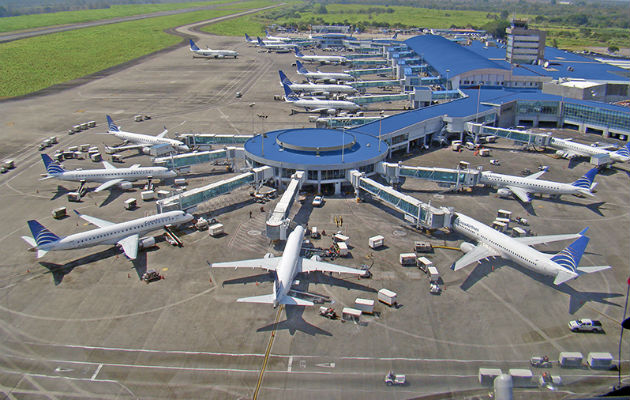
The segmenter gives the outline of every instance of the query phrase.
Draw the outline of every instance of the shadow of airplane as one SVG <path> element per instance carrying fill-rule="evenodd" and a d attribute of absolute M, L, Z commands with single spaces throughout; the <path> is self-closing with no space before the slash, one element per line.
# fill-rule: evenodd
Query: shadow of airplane
<path fill-rule="evenodd" d="M 306 307 L 304 306 L 296 306 L 290 305 L 284 307 L 287 318 L 286 320 L 264 326 L 257 329 L 257 332 L 267 332 L 276 330 L 288 330 L 291 335 L 293 335 L 298 331 L 305 333 L 311 336 L 321 335 L 326 336 L 333 336 L 330 332 L 326 331 L 307 322 L 303 319 L 303 313 Z"/>
<path fill-rule="evenodd" d="M 120 251 L 116 247 L 112 247 L 105 250 L 82 257 L 63 264 L 58 264 L 44 261 L 40 261 L 39 264 L 46 268 L 52 274 L 55 285 L 60 285 L 65 276 L 69 274 L 74 268 L 108 258 L 113 257 L 120 254 Z"/>
<path fill-rule="evenodd" d="M 125 192 L 121 190 L 113 190 L 113 189 L 108 191 L 108 195 L 104 201 L 99 205 L 99 207 L 103 207 L 111 203 L 118 198 Z"/>
<path fill-rule="evenodd" d="M 55 192 L 53 192 L 53 197 L 49 200 L 55 200 L 65 195 L 71 191 L 60 185 L 57 185 L 57 188 Z"/>

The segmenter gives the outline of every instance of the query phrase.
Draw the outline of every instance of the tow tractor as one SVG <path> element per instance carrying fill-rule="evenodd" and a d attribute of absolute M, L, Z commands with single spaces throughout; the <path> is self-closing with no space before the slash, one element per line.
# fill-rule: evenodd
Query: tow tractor
<path fill-rule="evenodd" d="M 142 275 L 142 279 L 145 283 L 149 284 L 150 282 L 157 281 L 163 279 L 163 277 L 155 270 L 151 269 Z"/>
<path fill-rule="evenodd" d="M 535 356 L 530 359 L 530 364 L 532 367 L 541 368 L 548 368 L 552 367 L 552 364 L 548 356 L 544 355 L 545 356 Z"/>
<path fill-rule="evenodd" d="M 322 306 L 319 310 L 319 314 L 324 317 L 327 318 L 334 320 L 338 317 L 336 313 L 333 308 L 329 307 L 327 307 Z"/>
<path fill-rule="evenodd" d="M 395 374 L 390 370 L 387 374 L 384 381 L 387 386 L 398 385 L 405 385 L 406 383 L 406 376 L 404 375 L 399 375 Z"/>

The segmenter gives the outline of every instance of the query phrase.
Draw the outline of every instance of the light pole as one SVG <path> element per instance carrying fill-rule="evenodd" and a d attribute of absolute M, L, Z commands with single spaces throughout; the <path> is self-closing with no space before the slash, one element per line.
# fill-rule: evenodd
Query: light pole
<path fill-rule="evenodd" d="M 384 110 L 381 110 L 380 112 L 379 127 L 378 144 L 378 151 L 380 155 L 381 141 L 381 130 L 382 120 L 384 112 Z"/>
<path fill-rule="evenodd" d="M 446 69 L 446 86 L 445 84 L 446 90 L 449 90 L 449 77 L 450 69 Z"/>
<path fill-rule="evenodd" d="M 341 162 L 344 163 L 344 159 L 345 141 L 345 128 L 346 130 L 345 124 L 342 128 L 342 149 L 341 158 Z"/>
<path fill-rule="evenodd" d="M 628 296 L 630 293 L 630 278 L 628 278 L 627 283 L 627 291 L 622 324 L 622 328 L 620 334 L 619 344 L 618 349 L 618 363 L 619 361 L 618 370 L 618 382 L 617 389 L 621 388 L 621 348 L 622 344 L 623 332 L 626 329 L 630 329 L 630 319 L 626 320 L 626 315 L 628 303 Z"/>
<path fill-rule="evenodd" d="M 258 117 L 262 120 L 261 125 L 261 150 L 262 155 L 264 158 L 264 139 L 267 137 L 265 133 L 264 126 L 264 122 L 268 117 L 268 115 L 258 114 L 257 113 Z"/>

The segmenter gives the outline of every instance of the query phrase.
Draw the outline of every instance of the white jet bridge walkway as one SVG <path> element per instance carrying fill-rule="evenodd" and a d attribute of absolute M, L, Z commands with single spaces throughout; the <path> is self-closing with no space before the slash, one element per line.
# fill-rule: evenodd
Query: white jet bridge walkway
<path fill-rule="evenodd" d="M 465 125 L 466 131 L 474 135 L 476 139 L 480 136 L 486 136 L 491 135 L 511 140 L 529 145 L 544 146 L 548 146 L 552 138 L 551 135 L 544 133 L 530 133 L 525 131 L 487 126 L 478 123 L 468 122 Z"/>
<path fill-rule="evenodd" d="M 356 77 L 361 76 L 368 75 L 383 74 L 392 75 L 393 73 L 393 68 L 389 67 L 385 67 L 387 68 L 375 68 L 361 69 L 349 70 L 348 73 L 349 74 Z"/>
<path fill-rule="evenodd" d="M 347 98 L 346 100 L 353 102 L 356 104 L 361 105 L 377 103 L 382 103 L 389 102 L 393 101 L 410 100 L 410 93 L 401 93 L 399 94 L 373 95 L 361 96 L 352 96 Z"/>
<path fill-rule="evenodd" d="M 391 187 L 385 186 L 366 177 L 365 174 L 356 170 L 352 170 L 347 173 L 347 177 L 355 189 L 357 196 L 361 190 L 369 194 L 374 198 L 383 202 L 403 213 L 405 220 L 411 223 L 417 228 L 421 228 L 429 230 L 444 229 L 442 228 L 450 229 L 454 210 L 446 207 L 435 207 L 430 204 L 422 202 L 415 198 L 397 191 Z"/>
<path fill-rule="evenodd" d="M 403 179 L 408 177 L 432 181 L 444 185 L 448 185 L 457 189 L 464 187 L 474 187 L 479 183 L 480 175 L 480 171 L 468 169 L 451 169 L 431 167 L 422 167 L 406 166 L 401 164 L 381 162 L 376 167 L 376 171 L 387 179 L 391 183 L 398 183 Z"/>
<path fill-rule="evenodd" d="M 208 134 L 187 133 L 176 136 L 182 141 L 189 147 L 195 149 L 209 150 L 212 145 L 232 145 L 243 144 L 248 140 L 254 136 L 252 135 L 222 134 Z"/>
<path fill-rule="evenodd" d="M 157 166 L 161 166 L 176 170 L 183 169 L 196 165 L 212 162 L 221 159 L 225 159 L 232 160 L 232 164 L 235 158 L 244 158 L 243 149 L 239 148 L 229 147 L 224 149 L 209 151 L 202 151 L 155 158 L 153 160 L 153 164 Z"/>
<path fill-rule="evenodd" d="M 221 195 L 227 194 L 237 188 L 254 183 L 260 185 L 269 179 L 273 178 L 273 168 L 266 166 L 259 168 L 255 168 L 251 171 L 231 178 L 222 180 L 199 188 L 195 188 L 170 197 L 159 200 L 156 203 L 158 213 L 176 210 L 181 210 L 192 211 L 200 204 Z"/>
<path fill-rule="evenodd" d="M 269 239 L 274 240 L 286 240 L 287 236 L 287 231 L 291 220 L 288 218 L 290 210 L 306 177 L 305 171 L 296 171 L 292 176 L 292 178 L 285 191 L 266 223 L 266 234 Z"/>
<path fill-rule="evenodd" d="M 362 81 L 352 82 L 348 84 L 356 89 L 365 88 L 372 88 L 376 87 L 380 88 L 387 87 L 401 87 L 401 80 L 371 80 L 367 81 Z"/>

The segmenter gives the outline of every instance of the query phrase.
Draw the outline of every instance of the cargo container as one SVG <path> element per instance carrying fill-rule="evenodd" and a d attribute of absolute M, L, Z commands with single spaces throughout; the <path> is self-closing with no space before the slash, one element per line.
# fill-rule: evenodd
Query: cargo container
<path fill-rule="evenodd" d="M 336 243 L 339 249 L 339 255 L 343 257 L 347 256 L 348 254 L 348 247 L 346 243 L 347 242 L 338 242 Z"/>
<path fill-rule="evenodd" d="M 349 245 L 349 241 L 350 239 L 349 237 L 339 233 L 337 233 L 333 235 L 332 239 L 336 242 L 345 242 L 346 245 Z"/>
<path fill-rule="evenodd" d="M 68 191 L 67 196 L 68 201 L 73 202 L 79 202 L 81 199 L 81 195 L 77 192 L 69 192 Z"/>
<path fill-rule="evenodd" d="M 91 128 L 97 127 L 96 126 L 96 121 L 89 121 L 88 123 L 88 127 Z"/>
<path fill-rule="evenodd" d="M 126 200 L 125 199 L 124 205 L 125 203 L 125 209 L 128 210 L 132 210 L 136 208 L 137 204 L 137 200 L 134 198 L 130 198 Z"/>
<path fill-rule="evenodd" d="M 502 209 L 499 209 L 497 212 L 497 217 L 500 218 L 507 218 L 508 220 L 511 219 L 512 213 L 511 211 Z"/>
<path fill-rule="evenodd" d="M 382 235 L 378 235 L 376 236 L 370 237 L 368 241 L 369 241 L 369 247 L 373 249 L 375 249 L 383 246 L 384 244 L 384 238 Z"/>
<path fill-rule="evenodd" d="M 560 367 L 569 368 L 582 367 L 583 354 L 579 352 L 561 352 L 559 355 L 559 363 Z"/>
<path fill-rule="evenodd" d="M 316 239 L 320 238 L 321 234 L 319 231 L 317 227 L 312 227 L 311 230 L 310 236 L 312 239 Z"/>
<path fill-rule="evenodd" d="M 67 216 L 67 208 L 65 207 L 60 207 L 53 210 L 52 209 L 52 214 L 53 218 L 58 219 L 65 218 L 63 217 Z"/>
<path fill-rule="evenodd" d="M 515 369 L 509 369 L 509 375 L 512 377 L 513 387 L 518 387 L 523 388 L 536 386 L 536 385 L 533 379 L 533 373 L 528 369 L 519 369 L 513 368 Z"/>
<path fill-rule="evenodd" d="M 51 144 L 56 144 L 58 143 L 58 139 L 57 136 L 51 136 L 49 139 Z"/>
<path fill-rule="evenodd" d="M 418 257 L 417 260 L 417 265 L 419 269 L 426 273 L 427 273 L 427 268 L 433 266 L 433 262 L 425 257 Z"/>
<path fill-rule="evenodd" d="M 394 292 L 384 288 L 378 291 L 378 300 L 383 303 L 386 304 L 391 307 L 392 306 L 396 306 L 397 304 L 397 294 Z"/>
<path fill-rule="evenodd" d="M 80 125 L 80 129 L 83 130 L 87 130 L 89 126 L 88 127 L 88 123 L 81 123 Z"/>
<path fill-rule="evenodd" d="M 143 201 L 147 201 L 154 200 L 155 198 L 155 192 L 152 190 L 148 190 L 146 191 L 142 191 L 141 194 L 141 198 Z"/>
<path fill-rule="evenodd" d="M 352 321 L 356 323 L 358 323 L 360 319 L 361 314 L 361 310 L 356 309 L 348 307 L 344 307 L 342 311 L 342 320 L 345 321 Z"/>
<path fill-rule="evenodd" d="M 218 224 L 214 224 L 208 227 L 209 232 L 209 236 L 210 235 L 214 237 L 221 235 L 224 233 L 224 228 L 223 224 L 217 223 Z"/>
<path fill-rule="evenodd" d="M 401 265 L 406 266 L 412 265 L 416 266 L 416 254 L 414 253 L 401 253 L 399 256 L 399 261 Z"/>
<path fill-rule="evenodd" d="M 428 253 L 433 251 L 433 249 L 431 243 L 427 242 L 420 241 L 416 241 L 414 244 L 414 249 L 416 253 Z"/>
<path fill-rule="evenodd" d="M 121 189 L 122 190 L 131 190 L 133 188 L 133 184 L 130 182 L 121 182 L 119 185 L 119 186 Z"/>
<path fill-rule="evenodd" d="M 611 353 L 601 352 L 590 352 L 587 356 L 587 363 L 590 368 L 595 369 L 609 369 L 612 367 L 613 357 Z"/>
<path fill-rule="evenodd" d="M 495 368 L 479 368 L 478 378 L 479 382 L 482 386 L 492 386 L 494 381 L 496 377 L 502 374 L 501 369 Z"/>
<path fill-rule="evenodd" d="M 434 266 L 431 266 L 427 267 L 427 272 L 430 278 L 430 282 L 435 282 L 435 283 L 439 282 L 440 278 L 440 275 L 438 269 Z"/>
<path fill-rule="evenodd" d="M 98 153 L 94 153 L 90 154 L 90 159 L 94 162 L 98 162 L 102 161 L 102 157 L 100 153 L 96 152 Z"/>
<path fill-rule="evenodd" d="M 370 299 L 368 299 L 356 298 L 355 301 L 354 308 L 359 310 L 366 314 L 373 314 L 374 312 L 375 301 Z"/>
<path fill-rule="evenodd" d="M 178 178 L 174 179 L 174 184 L 178 186 L 182 186 L 186 185 L 186 179 L 184 178 Z"/>

